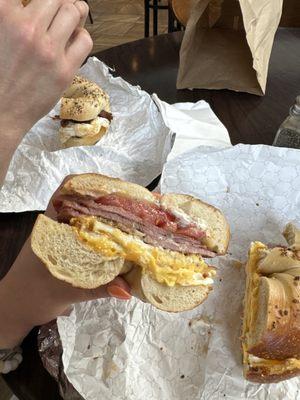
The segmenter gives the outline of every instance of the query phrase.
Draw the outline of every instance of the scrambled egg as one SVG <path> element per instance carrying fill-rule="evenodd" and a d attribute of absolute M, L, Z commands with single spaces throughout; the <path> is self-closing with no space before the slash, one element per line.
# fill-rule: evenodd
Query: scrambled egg
<path fill-rule="evenodd" d="M 283 372 L 283 371 L 297 369 L 295 368 L 300 368 L 300 360 L 294 358 L 284 359 L 286 360 L 265 359 L 257 357 L 256 357 L 250 354 L 248 354 L 248 361 L 252 368 L 255 367 L 266 367 L 268 368 L 270 373 L 275 374 L 279 374 Z"/>
<path fill-rule="evenodd" d="M 100 129 L 103 127 L 108 128 L 110 124 L 109 119 L 98 117 L 89 122 L 83 123 L 77 123 L 69 120 L 68 126 L 60 127 L 59 133 L 60 131 L 60 139 L 62 143 L 67 142 L 71 137 L 75 137 L 80 138 L 86 136 L 93 136 L 99 133 Z"/>
<path fill-rule="evenodd" d="M 212 278 L 215 274 L 215 270 L 207 265 L 201 257 L 196 255 L 185 255 L 181 253 L 172 251 L 168 251 L 161 248 L 148 245 L 138 238 L 129 235 L 116 228 L 103 223 L 93 217 L 81 217 L 70 220 L 74 230 L 83 241 L 106 257 L 121 257 L 142 267 L 143 271 L 147 271 L 154 279 L 169 286 L 173 286 L 176 284 L 184 286 L 197 285 L 210 285 L 214 282 Z"/>

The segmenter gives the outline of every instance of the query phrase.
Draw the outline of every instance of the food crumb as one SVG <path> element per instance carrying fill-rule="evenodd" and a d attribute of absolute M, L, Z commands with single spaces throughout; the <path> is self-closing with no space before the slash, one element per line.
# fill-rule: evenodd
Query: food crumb
<path fill-rule="evenodd" d="M 185 378 L 185 375 L 181 375 L 180 378 L 183 379 Z"/>
<path fill-rule="evenodd" d="M 241 261 L 237 260 L 233 260 L 232 265 L 232 266 L 236 268 L 240 268 L 244 265 L 243 264 Z"/>
<path fill-rule="evenodd" d="M 163 347 L 160 347 L 161 352 L 163 349 Z"/>

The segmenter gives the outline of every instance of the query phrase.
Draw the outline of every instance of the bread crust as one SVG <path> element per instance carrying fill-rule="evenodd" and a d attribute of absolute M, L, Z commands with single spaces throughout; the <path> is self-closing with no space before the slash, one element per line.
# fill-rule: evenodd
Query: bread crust
<path fill-rule="evenodd" d="M 218 255 L 222 255 L 226 254 L 229 245 L 230 237 L 230 227 L 225 217 L 221 211 L 217 208 L 199 199 L 187 194 L 181 194 L 170 193 L 162 195 L 161 204 L 166 207 L 175 207 L 185 211 L 190 217 L 196 218 L 200 210 L 204 207 L 207 214 L 215 215 L 219 220 L 222 225 L 221 234 L 221 238 L 217 239 L 218 244 L 218 248 L 214 250 L 212 248 L 215 244 L 207 242 L 207 246 L 209 249 L 215 251 Z M 213 237 L 213 232 L 209 232 L 211 226 L 207 226 L 207 230 Z"/>
<path fill-rule="evenodd" d="M 275 281 L 274 279 L 265 277 L 261 278 L 261 285 L 268 285 L 270 293 L 269 293 L 266 321 L 266 328 L 259 342 L 255 345 L 248 348 L 249 353 L 261 358 L 283 360 L 290 358 L 300 358 L 300 273 L 300 268 L 297 268 L 299 274 L 294 277 L 287 275 L 284 283 Z M 299 278 L 299 283 L 294 278 Z M 275 274 L 276 277 L 282 274 Z"/>
<path fill-rule="evenodd" d="M 141 289 L 147 301 L 152 304 L 157 308 L 163 311 L 172 312 L 182 312 L 191 310 L 203 303 L 212 289 L 211 285 L 204 286 L 200 285 L 196 286 L 183 286 L 175 285 L 173 288 L 156 281 L 147 273 L 142 273 L 142 276 L 140 280 L 141 284 Z"/>
<path fill-rule="evenodd" d="M 300 375 L 300 268 L 298 264 L 297 255 L 293 258 L 288 250 L 284 248 L 277 248 L 269 249 L 261 243 L 257 242 L 251 245 L 248 261 L 246 266 L 247 276 L 247 285 L 244 303 L 245 310 L 243 332 L 243 339 L 244 375 L 246 379 L 260 383 L 266 383 L 277 382 Z M 294 268 L 289 260 L 293 259 L 295 264 Z M 257 357 L 261 360 L 252 359 L 251 356 Z M 286 271 L 282 266 L 285 265 Z"/>
<path fill-rule="evenodd" d="M 149 190 L 139 185 L 129 182 L 117 178 L 95 173 L 87 173 L 74 176 L 65 183 L 60 190 L 60 194 L 69 194 L 92 195 L 106 195 L 116 193 L 133 198 L 137 200 L 148 201 L 155 204 L 159 204 L 157 197 L 152 194 Z"/>
<path fill-rule="evenodd" d="M 71 85 L 65 92 L 61 100 L 60 118 L 62 119 L 78 121 L 88 121 L 96 118 L 102 110 L 110 112 L 109 96 L 95 83 L 91 82 L 85 78 L 79 76 L 75 76 Z"/>
<path fill-rule="evenodd" d="M 84 289 L 94 289 L 111 281 L 120 274 L 124 266 L 124 260 L 116 257 L 106 257 L 95 251 L 89 246 L 81 241 L 77 236 L 73 229 L 69 225 L 56 222 L 42 214 L 39 214 L 32 231 L 31 238 L 31 247 L 36 256 L 39 258 L 52 275 L 56 278 L 72 285 L 72 286 Z"/>

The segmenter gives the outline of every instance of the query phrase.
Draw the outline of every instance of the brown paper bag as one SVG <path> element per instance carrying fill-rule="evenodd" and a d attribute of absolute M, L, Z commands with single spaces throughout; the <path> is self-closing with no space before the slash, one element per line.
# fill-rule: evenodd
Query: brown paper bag
<path fill-rule="evenodd" d="M 279 24 L 282 10 L 282 0 L 194 0 L 194 3 L 180 50 L 180 63 L 177 81 L 177 89 L 192 88 L 221 89 L 228 89 L 261 95 L 265 93 L 269 61 L 275 33 Z"/>

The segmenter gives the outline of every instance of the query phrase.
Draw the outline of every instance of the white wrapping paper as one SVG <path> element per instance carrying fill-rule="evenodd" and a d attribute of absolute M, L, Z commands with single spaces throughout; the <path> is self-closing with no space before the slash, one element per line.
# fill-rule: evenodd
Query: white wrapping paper
<path fill-rule="evenodd" d="M 153 95 L 153 99 L 158 106 L 166 125 L 170 128 L 171 132 L 176 133 L 176 140 L 168 157 L 168 160 L 197 146 L 201 146 L 202 150 L 206 152 L 208 147 L 215 147 L 222 148 L 231 146 L 231 142 L 227 130 L 214 113 L 207 102 L 203 100 L 193 103 L 188 102 L 182 103 L 178 103 L 171 105 L 159 99 L 157 95 Z"/>
<path fill-rule="evenodd" d="M 169 149 L 168 142 L 169 130 L 166 126 L 150 95 L 138 87 L 134 87 L 119 77 L 115 78 L 109 73 L 109 69 L 101 62 L 95 58 L 90 58 L 80 72 L 84 76 L 98 83 L 110 96 L 112 112 L 114 117 L 108 132 L 95 146 L 89 146 L 65 149 L 61 149 L 58 137 L 59 121 L 52 120 L 49 115 L 59 114 L 59 103 L 51 113 L 40 120 L 25 136 L 15 153 L 11 163 L 3 186 L 0 193 L 0 212 L 16 212 L 45 209 L 52 194 L 64 177 L 72 173 L 96 172 L 127 179 L 146 186 L 161 173 L 162 167 Z"/>
<path fill-rule="evenodd" d="M 135 299 L 126 303 L 113 299 L 96 301 L 77 305 L 71 315 L 57 320 L 64 350 L 63 361 L 67 377 L 82 396 L 88 400 L 100 399 L 107 400 L 206 400 L 229 399 L 294 400 L 299 398 L 299 377 L 278 384 L 264 385 L 255 384 L 245 381 L 242 376 L 242 363 L 240 345 L 241 314 L 245 280 L 244 271 L 240 261 L 245 261 L 249 245 L 252 240 L 260 240 L 267 243 L 285 243 L 280 231 L 288 221 L 300 222 L 300 181 L 299 150 L 259 146 L 240 145 L 223 149 L 211 149 L 209 153 L 203 155 L 203 147 L 195 148 L 175 157 L 170 156 L 163 172 L 161 187 L 163 192 L 180 192 L 194 195 L 222 209 L 230 223 L 232 234 L 228 255 L 211 262 L 219 268 L 213 291 L 202 305 L 190 312 L 175 314 L 161 312 Z"/>

